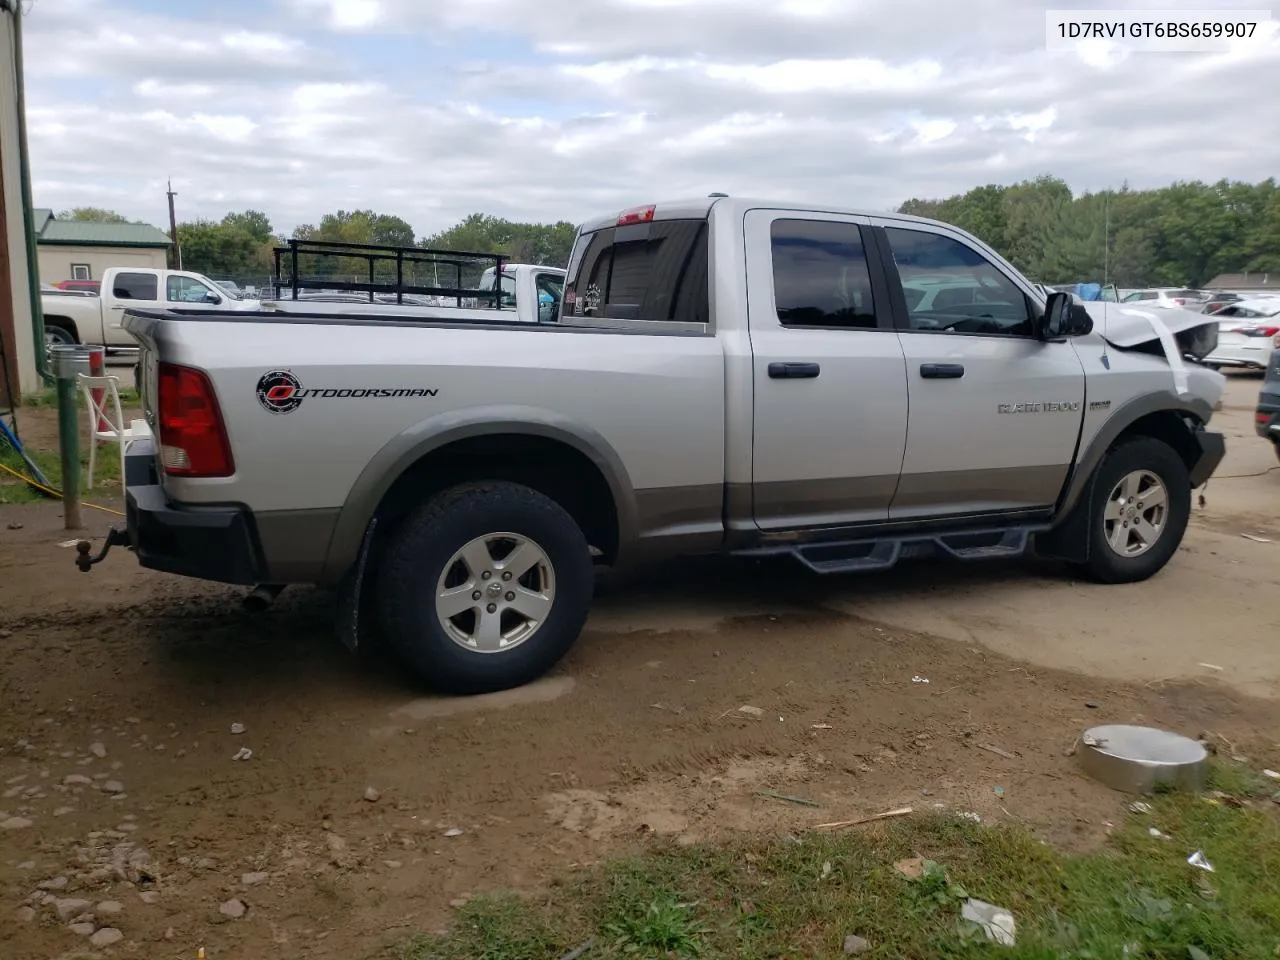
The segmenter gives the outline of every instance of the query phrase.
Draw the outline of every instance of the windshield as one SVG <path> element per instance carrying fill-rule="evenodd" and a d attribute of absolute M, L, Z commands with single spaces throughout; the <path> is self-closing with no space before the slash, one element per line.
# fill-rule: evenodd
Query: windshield
<path fill-rule="evenodd" d="M 237 301 L 245 299 L 239 291 L 235 284 L 224 281 L 209 280 L 209 282 L 229 298 Z"/>

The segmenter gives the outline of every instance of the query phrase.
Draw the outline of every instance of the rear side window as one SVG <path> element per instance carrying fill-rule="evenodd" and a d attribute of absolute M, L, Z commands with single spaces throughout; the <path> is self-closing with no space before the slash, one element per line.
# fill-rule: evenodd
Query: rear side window
<path fill-rule="evenodd" d="M 857 224 L 801 219 L 780 219 L 773 222 L 771 233 L 775 304 L 779 321 L 785 326 L 829 326 L 873 329 L 877 326 L 867 259 L 860 229 Z"/>
<path fill-rule="evenodd" d="M 158 297 L 158 280 L 156 275 L 139 273 L 120 273 L 115 276 L 113 287 L 113 295 L 119 299 L 146 301 L 156 301 Z"/>
<path fill-rule="evenodd" d="M 608 228 L 580 237 L 570 263 L 570 272 L 564 284 L 564 319 L 590 318 L 707 323 L 709 319 L 707 279 L 707 225 L 705 220 L 670 220 Z"/>

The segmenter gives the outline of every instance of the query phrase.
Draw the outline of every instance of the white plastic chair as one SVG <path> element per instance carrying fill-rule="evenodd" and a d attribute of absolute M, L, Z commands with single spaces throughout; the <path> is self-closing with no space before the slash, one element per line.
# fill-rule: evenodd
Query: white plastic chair
<path fill-rule="evenodd" d="M 87 487 L 92 488 L 95 469 L 97 445 L 104 442 L 119 444 L 121 468 L 120 477 L 123 486 L 125 471 L 125 455 L 128 444 L 134 440 L 151 437 L 151 430 L 145 420 L 134 419 L 125 427 L 119 392 L 119 379 L 114 376 L 92 376 L 79 374 L 78 382 L 86 398 L 88 407 L 90 443 L 87 478 Z M 94 390 L 101 391 L 101 398 L 94 398 Z"/>

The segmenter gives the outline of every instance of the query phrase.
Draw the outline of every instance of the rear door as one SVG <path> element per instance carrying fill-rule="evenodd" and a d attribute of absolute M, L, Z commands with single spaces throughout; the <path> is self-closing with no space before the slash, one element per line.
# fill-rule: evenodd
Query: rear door
<path fill-rule="evenodd" d="M 890 510 L 891 519 L 936 518 L 1046 509 L 1055 504 L 1073 460 L 1082 422 L 1085 393 L 1084 368 L 1071 342 L 1041 342 L 1032 336 L 1031 311 L 1040 308 L 1028 283 L 959 233 L 941 226 L 878 218 L 876 236 L 895 299 L 894 318 L 900 330 L 911 410 L 901 477 Z M 923 287 L 937 290 L 931 297 L 919 298 L 914 291 Z"/>
<path fill-rule="evenodd" d="M 893 326 L 883 275 L 870 260 L 866 240 L 869 222 L 865 217 L 759 209 L 747 212 L 745 223 L 749 321 L 754 383 L 753 510 L 757 526 L 765 531 L 839 526 L 886 519 L 901 468 L 907 428 L 907 384 L 902 348 Z"/>
<path fill-rule="evenodd" d="M 131 308 L 155 310 L 162 306 L 159 277 L 156 271 L 137 271 L 119 270 L 109 276 L 109 284 L 104 284 L 102 295 L 105 343 L 112 345 L 123 344 L 136 345 L 134 338 L 121 328 L 124 311 Z"/>

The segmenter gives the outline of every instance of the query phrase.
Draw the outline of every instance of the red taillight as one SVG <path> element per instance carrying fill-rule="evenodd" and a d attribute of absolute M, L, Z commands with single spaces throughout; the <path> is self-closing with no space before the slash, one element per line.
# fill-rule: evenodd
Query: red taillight
<path fill-rule="evenodd" d="M 619 216 L 615 224 L 619 226 L 640 223 L 647 223 L 653 220 L 656 210 L 656 205 L 646 205 L 648 206 L 638 207 L 623 211 Z"/>
<path fill-rule="evenodd" d="M 212 382 L 202 370 L 162 362 L 159 366 L 157 407 L 162 466 L 167 474 L 186 477 L 225 477 L 234 474 L 234 463 Z"/>
<path fill-rule="evenodd" d="M 1268 424 L 1271 418 L 1271 413 L 1257 412 L 1255 415 L 1255 421 L 1259 424 Z"/>

